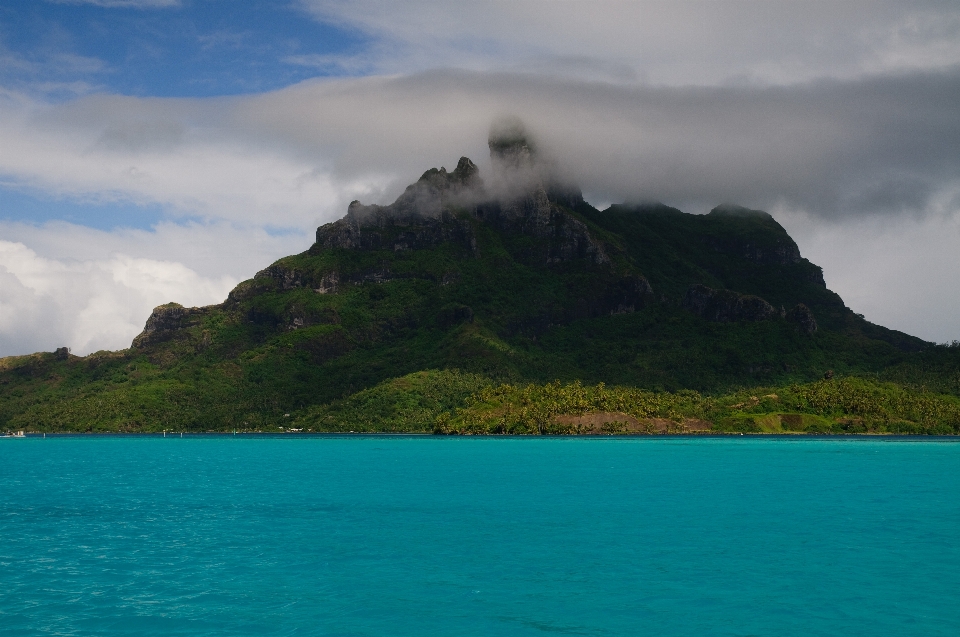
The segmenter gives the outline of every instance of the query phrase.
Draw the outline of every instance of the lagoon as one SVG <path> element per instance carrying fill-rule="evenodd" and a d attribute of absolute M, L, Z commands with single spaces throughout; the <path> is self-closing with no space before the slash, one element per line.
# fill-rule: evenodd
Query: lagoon
<path fill-rule="evenodd" d="M 947 441 L 882 438 L 832 439 L 726 437 L 492 438 L 413 436 L 317 436 L 55 437 L 0 440 L 0 632 L 6 635 L 780 635 L 960 635 L 960 546 L 960 443 Z"/>

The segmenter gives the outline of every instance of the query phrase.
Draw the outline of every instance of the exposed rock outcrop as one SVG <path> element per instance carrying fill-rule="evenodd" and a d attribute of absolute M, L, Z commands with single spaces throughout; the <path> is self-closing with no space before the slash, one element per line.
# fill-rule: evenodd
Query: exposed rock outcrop
<path fill-rule="evenodd" d="M 332 294 L 338 292 L 340 283 L 339 272 L 333 271 L 322 276 L 317 287 L 313 290 L 320 294 Z"/>
<path fill-rule="evenodd" d="M 817 324 L 813 314 L 807 306 L 801 303 L 788 311 L 778 310 L 762 298 L 751 295 L 745 295 L 729 290 L 716 290 L 696 283 L 688 289 L 682 300 L 683 307 L 707 320 L 715 322 L 733 322 L 742 321 L 755 322 L 783 318 L 796 325 L 801 333 L 811 335 L 817 331 Z"/>
<path fill-rule="evenodd" d="M 653 290 L 648 281 L 643 276 L 628 276 L 621 279 L 609 289 L 603 301 L 603 313 L 620 314 L 636 312 L 653 302 L 654 297 Z"/>
<path fill-rule="evenodd" d="M 288 290 L 303 287 L 304 283 L 301 273 L 278 264 L 274 264 L 256 273 L 253 279 L 271 279 L 276 282 L 281 290 Z"/>
<path fill-rule="evenodd" d="M 821 287 L 826 288 L 826 283 L 823 274 L 822 267 L 809 264 L 811 266 L 805 280 L 811 283 L 817 284 Z"/>
<path fill-rule="evenodd" d="M 327 249 L 393 250 L 402 251 L 429 248 L 444 243 L 453 243 L 476 253 L 477 243 L 471 217 L 507 232 L 515 232 L 544 240 L 532 257 L 550 265 L 582 259 L 598 264 L 608 264 L 610 260 L 603 244 L 594 238 L 585 224 L 565 210 L 584 203 L 579 189 L 555 181 L 549 169 L 538 163 L 534 147 L 520 124 L 516 123 L 491 131 L 489 145 L 494 172 L 492 184 L 485 184 L 476 165 L 464 156 L 451 174 L 443 168 L 428 170 L 393 203 L 387 206 L 364 205 L 357 201 L 351 203 L 344 219 L 319 227 L 312 253 Z"/>
<path fill-rule="evenodd" d="M 196 323 L 199 318 L 208 312 L 208 307 L 187 308 L 175 303 L 169 303 L 155 308 L 147 320 L 143 332 L 133 339 L 132 348 L 141 348 L 173 338 L 179 331 Z"/>
<path fill-rule="evenodd" d="M 688 289 L 682 300 L 682 306 L 706 320 L 716 322 L 759 321 L 770 320 L 781 315 L 771 304 L 759 297 L 750 295 L 744 295 L 728 290 L 716 290 L 696 283 Z"/>
<path fill-rule="evenodd" d="M 504 201 L 493 201 L 478 206 L 475 213 L 478 218 L 505 231 L 531 236 L 545 240 L 543 253 L 538 255 L 546 264 L 556 264 L 582 259 L 598 264 L 611 263 L 602 243 L 596 240 L 583 222 L 561 209 L 559 205 L 550 199 L 544 186 L 537 183 L 533 191 L 523 196 Z"/>
<path fill-rule="evenodd" d="M 449 174 L 444 167 L 429 169 L 393 203 L 387 206 L 364 205 L 357 201 L 351 202 L 346 215 L 341 221 L 319 228 L 317 234 L 317 243 L 327 248 L 336 247 L 346 248 L 407 250 L 431 247 L 441 242 L 450 241 L 469 246 L 475 245 L 471 227 L 458 220 L 455 209 L 471 209 L 483 197 L 484 187 L 477 167 L 468 157 L 461 157 L 455 170 Z"/>
<path fill-rule="evenodd" d="M 577 259 L 586 259 L 600 265 L 611 262 L 602 244 L 595 240 L 584 223 L 561 208 L 571 209 L 584 202 L 579 189 L 556 180 L 553 169 L 538 158 L 535 147 L 519 121 L 505 120 L 492 127 L 488 143 L 494 173 L 495 197 L 477 207 L 476 214 L 479 218 L 506 231 L 524 234 L 548 240 L 548 247 L 543 257 L 548 264 L 568 262 Z"/>
<path fill-rule="evenodd" d="M 756 263 L 770 265 L 784 265 L 800 263 L 802 259 L 797 245 L 783 230 L 775 240 L 770 241 L 768 236 L 766 241 L 759 241 L 750 235 L 728 239 L 714 239 L 711 244 L 715 250 L 735 254 Z M 760 219 L 782 230 L 772 216 L 765 212 L 728 204 L 724 204 L 714 208 L 708 215 L 716 217 L 738 217 Z"/>
<path fill-rule="evenodd" d="M 800 303 L 785 314 L 785 318 L 789 321 L 796 324 L 798 329 L 804 334 L 811 335 L 817 331 L 818 327 L 814 316 L 811 310 L 805 305 Z"/>

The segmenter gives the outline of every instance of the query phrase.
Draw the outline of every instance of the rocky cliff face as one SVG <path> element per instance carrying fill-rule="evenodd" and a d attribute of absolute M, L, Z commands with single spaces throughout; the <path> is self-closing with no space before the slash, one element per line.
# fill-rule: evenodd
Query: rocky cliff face
<path fill-rule="evenodd" d="M 482 259 L 483 246 L 477 235 L 493 231 L 506 241 L 495 241 L 497 251 L 509 246 L 512 258 L 534 268 L 561 269 L 568 265 L 594 272 L 595 286 L 572 293 L 577 297 L 569 308 L 544 310 L 541 317 L 530 320 L 544 328 L 554 322 L 608 314 L 638 311 L 653 301 L 652 285 L 639 273 L 626 271 L 612 261 L 610 250 L 618 250 L 597 239 L 573 209 L 585 205 L 579 189 L 563 185 L 553 178 L 550 170 L 538 161 L 535 150 L 521 130 L 492 133 L 489 142 L 492 171 L 485 179 L 471 159 L 462 156 L 455 170 L 429 169 L 392 204 L 381 206 L 351 202 L 346 217 L 320 227 L 308 255 L 319 256 L 335 250 L 380 252 L 377 265 L 358 270 L 337 265 L 307 274 L 280 262 L 256 274 L 256 280 L 271 280 L 277 290 L 309 287 L 319 294 L 337 294 L 351 286 L 366 283 L 379 283 L 400 278 L 423 278 L 425 274 L 408 271 L 393 273 L 391 263 L 405 252 L 429 250 L 445 245 L 457 247 L 458 259 Z M 442 286 L 458 281 L 455 267 L 451 273 L 427 276 Z"/>
<path fill-rule="evenodd" d="M 468 158 L 462 157 L 452 174 L 444 168 L 428 170 L 393 203 L 387 206 L 364 205 L 357 201 L 351 203 L 344 219 L 319 227 L 312 254 L 325 249 L 393 250 L 398 251 L 429 248 L 444 243 L 454 243 L 475 252 L 477 245 L 471 218 L 504 231 L 514 232 L 544 240 L 540 256 L 545 264 L 556 264 L 581 259 L 601 265 L 610 261 L 603 245 L 593 237 L 584 223 L 569 212 L 569 208 L 583 203 L 579 189 L 554 184 L 547 171 L 537 164 L 535 153 L 522 131 L 512 130 L 505 134 L 493 134 L 489 142 L 494 173 L 491 185 L 485 184 L 476 165 Z"/>
<path fill-rule="evenodd" d="M 179 332 L 198 323 L 200 318 L 209 312 L 209 308 L 204 307 L 196 308 L 187 308 L 176 303 L 169 303 L 155 308 L 146 322 L 144 330 L 132 342 L 132 348 L 142 348 L 169 340 Z"/>
<path fill-rule="evenodd" d="M 812 311 L 802 303 L 787 311 L 782 308 L 778 310 L 765 300 L 757 296 L 740 294 L 729 290 L 716 290 L 699 284 L 691 286 L 683 297 L 682 306 L 700 317 L 712 322 L 752 322 L 783 319 L 795 324 L 801 333 L 811 335 L 817 331 L 818 327 Z"/>
<path fill-rule="evenodd" d="M 801 263 L 800 247 L 785 233 L 773 240 L 762 241 L 748 234 L 742 236 L 724 240 L 713 240 L 713 248 L 719 251 L 736 254 L 750 261 L 761 264 L 774 265 L 785 265 Z M 719 218 L 736 218 L 760 220 L 780 228 L 771 215 L 765 212 L 728 204 L 715 207 L 708 215 Z"/>
<path fill-rule="evenodd" d="M 770 320 L 779 316 L 779 312 L 770 304 L 760 297 L 749 295 L 743 295 L 733 291 L 725 290 L 715 290 L 702 285 L 694 285 L 689 288 L 682 301 L 683 306 L 704 319 L 715 322 L 759 321 Z"/>
<path fill-rule="evenodd" d="M 785 314 L 785 318 L 796 325 L 798 330 L 802 333 L 809 335 L 814 334 L 818 329 L 817 323 L 811 310 L 806 305 L 801 303 L 796 306 Z"/>
<path fill-rule="evenodd" d="M 478 201 L 484 197 L 484 186 L 477 167 L 470 159 L 462 156 L 455 171 L 448 174 L 445 168 L 428 170 L 393 203 L 387 206 L 364 205 L 357 201 L 351 202 L 345 218 L 318 228 L 313 253 L 325 249 L 393 250 L 397 251 L 429 248 L 444 242 L 453 242 L 475 250 L 476 243 L 470 223 L 459 218 L 455 211 L 475 209 Z"/>

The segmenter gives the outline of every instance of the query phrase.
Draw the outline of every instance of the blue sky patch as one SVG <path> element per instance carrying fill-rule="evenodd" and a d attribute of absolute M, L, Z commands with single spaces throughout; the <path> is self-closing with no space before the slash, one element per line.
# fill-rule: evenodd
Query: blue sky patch
<path fill-rule="evenodd" d="M 86 93 L 105 93 L 147 97 L 203 97 L 251 94 L 278 89 L 313 77 L 353 75 L 363 70 L 355 66 L 339 64 L 339 59 L 355 59 L 370 44 L 367 37 L 356 31 L 324 24 L 287 1 L 186 0 L 174 6 L 137 7 L 24 0 L 5 0 L 0 6 L 0 85 L 38 96 L 46 102 L 64 102 Z M 147 229 L 167 216 L 162 206 L 142 206 L 126 203 L 84 203 L 25 190 L 0 186 L 0 219 L 38 223 L 57 219 L 105 230 L 122 227 Z"/>
<path fill-rule="evenodd" d="M 154 204 L 148 205 L 139 205 L 127 202 L 92 202 L 86 203 L 13 188 L 0 186 L 0 221 L 17 221 L 38 224 L 56 220 L 60 220 L 101 230 L 109 231 L 118 228 L 132 228 L 148 230 L 167 216 L 162 206 Z M 178 221 L 184 220 L 178 216 Z"/>
<path fill-rule="evenodd" d="M 91 90 L 139 96 L 178 97 L 200 97 L 254 93 L 280 88 L 312 77 L 356 74 L 357 68 L 335 63 L 336 58 L 358 56 L 370 43 L 362 33 L 320 23 L 291 3 L 258 1 L 187 0 L 179 6 L 142 8 L 53 3 L 34 0 L 6 0 L 0 7 L 0 81 L 56 96 L 56 85 L 63 84 L 62 91 L 69 92 L 71 83 L 84 83 Z"/>

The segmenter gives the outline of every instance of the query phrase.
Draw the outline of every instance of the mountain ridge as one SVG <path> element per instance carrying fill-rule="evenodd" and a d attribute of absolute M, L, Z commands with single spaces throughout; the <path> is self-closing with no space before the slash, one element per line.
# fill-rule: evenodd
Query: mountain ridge
<path fill-rule="evenodd" d="M 692 215 L 659 203 L 618 204 L 601 211 L 584 201 L 578 188 L 560 182 L 516 128 L 490 141 L 492 171 L 486 176 L 465 156 L 453 171 L 429 169 L 389 206 L 351 203 L 344 218 L 318 227 L 315 243 L 304 252 L 279 259 L 233 289 L 223 303 L 193 309 L 170 303 L 155 308 L 129 349 L 81 357 L 44 355 L 0 361 L 0 427 L 31 423 L 40 429 L 141 431 L 166 425 L 187 430 L 263 429 L 297 421 L 309 427 L 336 427 L 329 410 L 355 395 L 433 405 L 415 412 L 419 430 L 432 428 L 430 417 L 446 418 L 489 383 L 581 382 L 654 391 L 723 393 L 745 387 L 817 382 L 826 375 L 872 375 L 960 396 L 960 369 L 955 354 L 912 336 L 868 323 L 825 286 L 821 268 L 803 258 L 795 242 L 770 214 L 724 203 L 705 215 Z M 691 422 L 700 422 L 707 412 L 690 413 Z M 407 414 L 396 401 L 389 409 Z"/>

